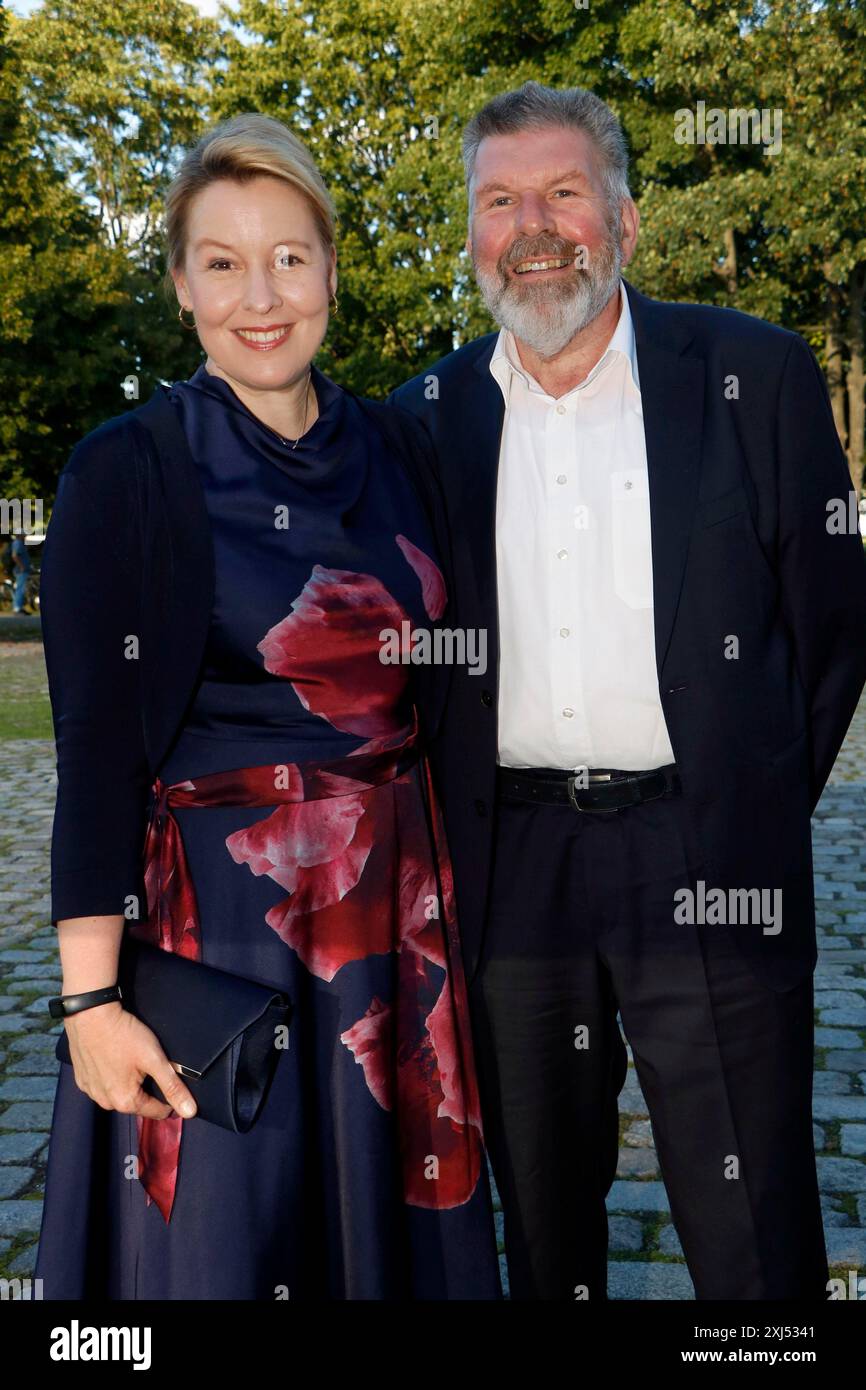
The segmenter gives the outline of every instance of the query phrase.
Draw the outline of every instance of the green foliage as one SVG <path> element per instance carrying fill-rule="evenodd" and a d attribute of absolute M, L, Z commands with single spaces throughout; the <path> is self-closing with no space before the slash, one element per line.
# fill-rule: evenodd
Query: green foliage
<path fill-rule="evenodd" d="M 49 0 L 26 21 L 0 15 L 0 233 L 4 254 L 0 271 L 0 470 L 6 495 L 49 492 L 72 443 L 100 420 L 127 408 L 119 383 L 136 372 L 144 399 L 156 380 L 187 376 L 200 358 L 196 339 L 181 330 L 162 292 L 161 198 L 182 153 L 212 122 L 253 109 L 282 119 L 309 145 L 338 208 L 339 307 L 318 360 L 323 369 L 366 395 L 378 396 L 455 345 L 494 328 L 478 295 L 464 246 L 467 226 L 460 136 L 467 120 L 490 96 L 533 78 L 555 86 L 586 85 L 611 104 L 624 124 L 632 155 L 632 189 L 641 211 L 641 239 L 628 276 L 653 296 L 734 306 L 795 328 L 810 339 L 828 373 L 837 422 L 856 478 L 863 459 L 863 305 L 866 268 L 866 58 L 864 0 L 774 0 L 773 4 L 710 0 L 592 0 L 586 10 L 563 0 L 317 0 L 241 0 L 218 20 L 204 19 L 184 0 Z M 782 111 L 782 150 L 773 156 L 754 144 L 679 144 L 675 137 L 678 110 L 709 107 Z"/>

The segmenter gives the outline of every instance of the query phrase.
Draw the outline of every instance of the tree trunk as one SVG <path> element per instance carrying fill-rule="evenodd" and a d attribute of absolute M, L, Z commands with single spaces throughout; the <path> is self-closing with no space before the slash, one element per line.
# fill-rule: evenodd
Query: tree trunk
<path fill-rule="evenodd" d="M 846 389 L 844 365 L 844 350 L 841 309 L 842 295 L 839 287 L 826 279 L 828 269 L 824 266 L 826 289 L 824 323 L 826 370 L 827 383 L 835 423 L 843 449 L 847 450 L 848 436 L 846 417 Z"/>
<path fill-rule="evenodd" d="M 848 322 L 849 367 L 847 377 L 849 433 L 847 453 L 850 473 L 855 492 L 859 498 L 863 481 L 864 443 L 864 428 L 866 424 L 866 401 L 863 396 L 866 377 L 864 369 L 864 291 L 866 287 L 866 267 L 858 265 L 849 279 Z"/>
<path fill-rule="evenodd" d="M 738 287 L 738 274 L 737 251 L 735 232 L 733 227 L 726 226 L 723 235 L 725 251 L 725 260 L 721 264 L 713 266 L 714 272 L 724 281 L 726 289 L 732 296 L 736 295 Z"/>

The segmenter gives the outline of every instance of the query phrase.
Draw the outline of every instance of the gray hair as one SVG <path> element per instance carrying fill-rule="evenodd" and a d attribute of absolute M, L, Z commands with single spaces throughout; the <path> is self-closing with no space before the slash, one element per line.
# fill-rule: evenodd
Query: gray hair
<path fill-rule="evenodd" d="M 631 197 L 628 185 L 628 151 L 621 125 L 611 108 L 591 91 L 578 87 L 555 89 L 529 79 L 518 89 L 497 95 L 472 117 L 464 129 L 462 146 L 465 175 L 471 219 L 474 191 L 475 163 L 480 142 L 487 136 L 558 127 L 582 131 L 593 141 L 600 157 L 601 175 L 604 191 L 611 211 L 618 210 L 622 200 Z"/>

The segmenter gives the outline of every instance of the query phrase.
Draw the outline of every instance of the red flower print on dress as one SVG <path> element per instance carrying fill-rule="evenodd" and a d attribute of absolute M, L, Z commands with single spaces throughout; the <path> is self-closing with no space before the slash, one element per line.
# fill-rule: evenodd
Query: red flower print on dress
<path fill-rule="evenodd" d="M 380 661 L 380 631 L 387 628 L 402 633 L 401 622 L 408 616 L 376 577 L 315 565 L 300 595 L 291 604 L 293 612 L 270 629 L 258 645 L 268 671 L 289 680 L 304 707 L 341 731 L 372 737 L 394 734 L 399 726 L 394 716 L 407 682 L 407 667 Z"/>
<path fill-rule="evenodd" d="M 444 579 L 438 567 L 427 555 L 402 535 L 397 535 L 395 539 L 405 558 L 418 576 L 422 585 L 422 600 L 429 618 L 435 622 L 441 617 L 446 607 L 447 597 Z"/>
<path fill-rule="evenodd" d="M 397 954 L 397 986 L 392 1004 L 374 996 L 364 1014 L 339 1035 L 360 1066 L 371 1095 L 383 1109 L 398 1111 L 405 1201 L 421 1207 L 442 1208 L 466 1203 L 475 1189 L 480 1171 L 483 1139 L 472 1057 L 468 1007 L 456 934 L 451 867 L 425 758 L 400 771 L 400 759 L 417 739 L 417 713 L 411 730 L 400 724 L 407 668 L 380 662 L 382 628 L 403 630 L 408 615 L 375 577 L 315 566 L 290 615 L 271 628 L 259 644 L 267 670 L 289 679 L 305 707 L 341 730 L 368 737 L 363 746 L 311 774 L 302 764 L 291 770 L 301 780 L 291 804 L 280 805 L 264 820 L 230 835 L 225 842 L 235 862 L 272 878 L 288 895 L 267 912 L 265 920 L 314 975 L 329 983 L 343 966 L 375 954 Z M 396 536 L 397 545 L 420 580 L 425 609 L 433 621 L 445 610 L 445 588 L 439 569 L 404 536 Z M 435 813 L 432 828 L 424 812 L 424 789 Z M 364 780 L 373 763 L 378 775 Z"/>
<path fill-rule="evenodd" d="M 386 1007 L 375 997 L 364 1016 L 340 1036 L 362 1067 L 369 1090 L 384 1110 L 399 1110 L 404 1199 L 412 1205 L 434 1210 L 463 1204 L 474 1191 L 480 1171 L 482 1146 L 477 1118 L 464 1113 L 461 1074 L 465 1062 L 457 1045 L 452 1016 L 454 1005 L 448 980 L 440 987 L 425 961 L 410 952 L 400 952 L 398 970 L 397 1004 Z"/>

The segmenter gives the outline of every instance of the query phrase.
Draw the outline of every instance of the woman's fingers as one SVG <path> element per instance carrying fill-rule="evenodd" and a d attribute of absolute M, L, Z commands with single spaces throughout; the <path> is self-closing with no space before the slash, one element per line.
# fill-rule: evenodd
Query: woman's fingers
<path fill-rule="evenodd" d="M 193 1118 L 197 1108 L 193 1096 L 163 1050 L 156 1035 L 140 1020 L 114 1003 L 89 1011 L 93 1015 L 88 1019 L 83 1013 L 68 1030 L 76 1085 L 102 1108 L 157 1119 L 176 1114 L 183 1118 Z M 141 1085 L 147 1076 L 152 1077 L 165 1099 L 152 1096 Z"/>

